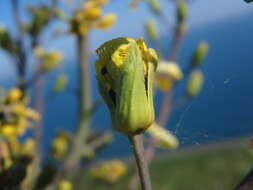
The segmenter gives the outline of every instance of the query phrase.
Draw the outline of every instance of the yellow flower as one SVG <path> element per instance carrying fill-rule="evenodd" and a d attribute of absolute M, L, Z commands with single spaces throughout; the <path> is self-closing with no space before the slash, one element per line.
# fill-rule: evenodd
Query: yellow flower
<path fill-rule="evenodd" d="M 0 166 L 0 172 L 1 174 L 1 169 L 4 168 L 2 169 L 7 169 L 12 166 L 13 162 L 11 158 L 11 155 L 9 147 L 6 141 L 2 141 L 1 139 L 0 144 L 0 150 L 1 160 L 1 164 L 2 168 Z"/>
<path fill-rule="evenodd" d="M 152 125 L 147 131 L 156 141 L 158 145 L 162 148 L 177 148 L 178 146 L 178 141 L 176 137 L 169 132 L 169 131 L 164 128 L 160 126 L 156 123 L 153 123 Z"/>
<path fill-rule="evenodd" d="M 49 71 L 57 67 L 59 63 L 63 58 L 63 56 L 60 52 L 56 51 L 46 52 L 43 56 L 42 55 L 40 59 L 41 63 L 41 66 L 42 70 L 47 71 Z"/>
<path fill-rule="evenodd" d="M 69 146 L 70 142 L 70 138 L 66 133 L 62 132 L 58 134 L 57 134 L 55 138 L 54 138 L 51 146 L 52 152 L 52 156 L 56 159 L 61 159 L 65 156 L 68 151 Z"/>
<path fill-rule="evenodd" d="M 38 46 L 33 49 L 33 53 L 38 57 L 41 57 L 44 53 L 44 49 L 42 47 Z"/>
<path fill-rule="evenodd" d="M 183 74 L 179 66 L 174 62 L 160 61 L 158 65 L 157 71 L 157 75 L 166 75 L 170 77 L 174 80 L 181 80 L 183 78 Z"/>
<path fill-rule="evenodd" d="M 29 119 L 35 120 L 39 120 L 40 118 L 40 117 L 39 113 L 35 111 L 32 109 L 25 107 L 22 103 L 18 103 L 14 105 L 13 112 L 18 115 L 21 116 L 23 116 Z"/>
<path fill-rule="evenodd" d="M 91 8 L 84 11 L 84 15 L 85 19 L 90 20 L 95 20 L 99 18 L 100 18 L 101 14 L 101 9 L 96 7 L 92 8 Z"/>
<path fill-rule="evenodd" d="M 178 64 L 174 63 L 175 62 L 160 61 L 158 65 L 154 83 L 157 87 L 164 91 L 170 91 L 173 86 L 174 81 L 176 80 L 180 80 L 183 78 L 183 74 Z"/>
<path fill-rule="evenodd" d="M 18 133 L 17 128 L 15 125 L 7 124 L 3 124 L 5 125 L 0 126 L 0 135 L 8 139 L 14 139 L 16 138 Z"/>
<path fill-rule="evenodd" d="M 96 178 L 104 181 L 109 183 L 113 183 L 117 181 L 126 171 L 126 166 L 122 161 L 118 160 L 113 160 L 109 161 L 106 161 L 100 164 L 96 167 L 91 169 L 90 172 L 91 175 Z"/>
<path fill-rule="evenodd" d="M 158 38 L 158 33 L 157 28 L 154 21 L 152 19 L 148 19 L 147 21 L 146 19 L 145 26 L 145 30 L 148 37 L 151 41 L 156 41 Z"/>
<path fill-rule="evenodd" d="M 110 28 L 115 22 L 116 20 L 116 15 L 114 13 L 110 13 L 102 17 L 100 21 L 98 21 L 98 23 L 96 25 L 97 28 L 104 29 Z"/>
<path fill-rule="evenodd" d="M 11 103 L 12 103 L 16 102 L 20 100 L 23 94 L 22 93 L 18 88 L 15 88 L 11 89 L 8 93 L 6 98 L 6 102 Z"/>
<path fill-rule="evenodd" d="M 198 94 L 200 91 L 203 85 L 204 81 L 204 77 L 201 71 L 196 70 L 192 72 L 189 78 L 186 91 L 187 95 L 191 97 L 198 95 Z"/>
<path fill-rule="evenodd" d="M 26 139 L 22 146 L 22 151 L 21 149 L 22 154 L 27 155 L 33 155 L 35 151 L 35 144 L 36 144 L 34 140 L 35 139 L 29 138 L 27 139 Z"/>
<path fill-rule="evenodd" d="M 71 182 L 67 180 L 61 180 L 57 186 L 57 190 L 72 190 L 73 188 L 73 186 Z"/>
<path fill-rule="evenodd" d="M 88 9 L 96 7 L 100 7 L 109 2 L 108 0 L 88 0 L 90 1 L 86 1 L 83 6 L 85 8 L 83 9 Z"/>

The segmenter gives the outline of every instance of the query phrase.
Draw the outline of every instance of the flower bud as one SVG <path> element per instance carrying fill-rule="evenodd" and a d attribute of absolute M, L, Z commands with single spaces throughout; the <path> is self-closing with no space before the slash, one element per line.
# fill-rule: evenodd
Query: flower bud
<path fill-rule="evenodd" d="M 203 85 L 204 79 L 204 77 L 201 71 L 197 71 L 197 70 L 192 72 L 188 81 L 186 92 L 188 96 L 192 97 L 198 95 L 198 94 L 200 91 Z"/>
<path fill-rule="evenodd" d="M 162 148 L 166 148 L 168 149 L 173 148 L 177 148 L 178 146 L 178 139 L 172 134 L 169 131 L 155 123 L 153 123 L 149 129 L 147 131 L 156 141 L 158 145 Z"/>
<path fill-rule="evenodd" d="M 106 161 L 91 169 L 90 172 L 91 175 L 96 178 L 104 181 L 109 183 L 113 183 L 117 181 L 126 171 L 126 166 L 122 161 L 118 160 L 109 160 L 111 161 Z"/>
<path fill-rule="evenodd" d="M 55 93 L 59 93 L 63 91 L 64 91 L 65 87 L 66 88 L 68 81 L 68 77 L 67 75 L 62 73 L 63 74 L 59 74 L 56 79 L 54 85 L 53 90 Z"/>
<path fill-rule="evenodd" d="M 56 136 L 53 140 L 51 147 L 52 151 L 52 156 L 56 159 L 61 159 L 65 156 L 69 149 L 70 141 L 70 136 L 65 132 L 60 132 L 60 133 L 56 135 Z"/>
<path fill-rule="evenodd" d="M 96 25 L 97 28 L 104 29 L 110 28 L 115 22 L 116 20 L 116 15 L 114 13 L 110 13 L 106 15 L 101 18 Z"/>
<path fill-rule="evenodd" d="M 147 48 L 145 43 L 142 39 L 134 40 L 130 38 L 117 38 L 105 43 L 96 50 L 99 57 L 96 63 L 96 72 L 100 94 L 105 101 L 110 111 L 113 125 L 116 129 L 128 135 L 132 135 L 144 132 L 152 123 L 154 119 L 154 117 L 152 90 L 153 78 L 157 63 L 157 57 L 155 51 Z"/>
<path fill-rule="evenodd" d="M 27 139 L 26 139 L 22 146 L 22 147 L 21 151 L 23 155 L 33 155 L 35 152 L 35 144 L 36 144 L 34 140 L 35 139 L 29 138 Z"/>
<path fill-rule="evenodd" d="M 183 23 L 185 20 L 187 16 L 187 5 L 184 0 L 180 0 L 177 5 L 177 17 L 178 23 Z"/>
<path fill-rule="evenodd" d="M 61 180 L 57 186 L 57 190 L 72 190 L 73 188 L 73 186 L 71 182 L 67 180 Z"/>
<path fill-rule="evenodd" d="M 161 7 L 159 2 L 157 1 L 159 0 L 148 0 L 148 4 L 150 9 L 154 14 L 159 15 L 161 14 Z"/>
<path fill-rule="evenodd" d="M 40 57 L 41 65 L 41 69 L 46 72 L 51 70 L 57 67 L 62 59 L 63 59 L 63 57 L 61 53 L 57 51 L 51 51 L 53 52 L 48 52 L 44 54 Z"/>
<path fill-rule="evenodd" d="M 20 101 L 23 95 L 23 93 L 17 88 L 12 88 L 8 93 L 7 92 L 6 103 L 14 103 Z"/>
<path fill-rule="evenodd" d="M 156 41 L 158 38 L 158 34 L 156 26 L 153 20 L 151 19 L 150 19 L 146 21 L 145 24 L 145 30 L 148 37 L 151 41 Z"/>
<path fill-rule="evenodd" d="M 181 80 L 183 77 L 183 71 L 182 73 L 181 69 L 178 64 L 174 62 L 160 61 L 158 65 L 157 71 L 157 75 L 166 75 L 170 77 L 174 80 Z"/>
<path fill-rule="evenodd" d="M 191 64 L 191 66 L 197 66 L 205 59 L 208 52 L 209 47 L 207 43 L 203 41 L 199 43 L 192 57 Z"/>

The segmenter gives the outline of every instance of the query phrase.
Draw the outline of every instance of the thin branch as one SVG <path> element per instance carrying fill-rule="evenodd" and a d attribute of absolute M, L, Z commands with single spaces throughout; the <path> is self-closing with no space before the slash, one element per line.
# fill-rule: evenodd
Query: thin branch
<path fill-rule="evenodd" d="M 18 84 L 19 88 L 23 91 L 25 91 L 26 87 L 25 85 L 26 83 L 25 74 L 26 76 L 26 64 L 27 60 L 26 59 L 26 55 L 24 49 L 24 44 L 23 40 L 24 36 L 24 31 L 20 17 L 19 6 L 19 1 L 17 0 L 11 0 L 12 4 L 12 10 L 15 21 L 17 28 L 18 35 L 17 40 L 17 45 L 20 51 L 20 53 L 17 59 L 18 59 L 18 65 L 17 63 L 18 69 Z"/>
<path fill-rule="evenodd" d="M 152 190 L 152 187 L 149 172 L 148 168 L 148 164 L 146 160 L 145 159 L 143 142 L 143 138 L 141 134 L 140 135 L 130 136 L 128 137 L 131 144 L 132 144 L 132 148 L 135 156 L 137 166 L 140 179 L 142 190 Z"/>

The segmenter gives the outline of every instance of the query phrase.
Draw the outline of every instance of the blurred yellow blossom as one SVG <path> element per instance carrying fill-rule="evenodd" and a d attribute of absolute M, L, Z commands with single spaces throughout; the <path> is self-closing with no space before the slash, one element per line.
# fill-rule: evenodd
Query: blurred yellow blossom
<path fill-rule="evenodd" d="M 109 28 L 114 24 L 116 19 L 116 15 L 113 13 L 108 13 L 108 14 L 102 17 L 100 21 L 99 20 L 96 26 L 97 28 L 104 29 Z"/>
<path fill-rule="evenodd" d="M 0 116 L 1 114 L 0 123 L 0 136 L 7 138 L 8 140 L 12 140 L 15 139 L 24 134 L 29 126 L 29 124 L 28 120 L 33 121 L 38 120 L 40 119 L 40 115 L 36 111 L 32 109 L 27 107 L 28 102 L 29 104 L 29 99 L 25 97 L 23 97 L 22 93 L 19 89 L 15 88 L 13 88 L 6 93 L 5 97 L 3 97 L 4 101 L 1 103 L 0 108 Z"/>
<path fill-rule="evenodd" d="M 189 78 L 186 91 L 187 95 L 191 97 L 198 95 L 198 94 L 200 91 L 203 85 L 204 81 L 204 76 L 202 72 L 197 70 L 194 71 L 193 70 Z"/>
<path fill-rule="evenodd" d="M 178 146 L 178 139 L 172 134 L 167 130 L 164 128 L 160 126 L 156 123 L 153 123 L 149 129 L 147 131 L 156 141 L 158 145 L 162 148 L 177 148 Z"/>
<path fill-rule="evenodd" d="M 70 32 L 74 34 L 83 35 L 87 33 L 90 29 L 95 28 L 105 29 L 111 27 L 114 23 L 116 19 L 116 18 L 115 14 L 111 13 L 108 14 L 104 16 L 102 12 L 102 6 L 109 2 L 106 0 L 90 0 L 85 2 L 84 3 L 82 9 L 77 10 L 74 14 L 70 22 Z"/>
<path fill-rule="evenodd" d="M 60 52 L 56 51 L 48 51 L 50 52 L 46 52 L 39 57 L 40 58 L 41 68 L 44 71 L 49 71 L 57 67 L 62 60 L 63 59 L 63 55 Z"/>
<path fill-rule="evenodd" d="M 57 190 L 72 190 L 73 188 L 73 186 L 71 182 L 67 180 L 61 180 L 57 186 Z"/>
<path fill-rule="evenodd" d="M 179 80 L 181 80 L 183 77 L 183 73 L 178 65 L 174 62 L 160 61 L 158 65 L 154 83 L 157 87 L 164 91 L 167 91 L 172 89 L 174 81 Z"/>
<path fill-rule="evenodd" d="M 106 161 L 98 165 L 98 166 L 91 169 L 90 172 L 91 175 L 96 178 L 104 181 L 110 183 L 115 183 L 121 176 L 125 174 L 126 170 L 126 166 L 122 161 L 118 160 L 109 160 L 111 161 Z"/>
<path fill-rule="evenodd" d="M 20 100 L 22 96 L 22 92 L 17 88 L 13 88 L 7 93 L 6 102 L 11 103 L 16 102 Z"/>
<path fill-rule="evenodd" d="M 67 133 L 63 132 L 61 132 L 57 134 L 53 140 L 52 143 L 51 147 L 52 155 L 55 159 L 61 159 L 65 156 L 68 151 L 68 150 L 70 143 L 70 137 Z"/>
<path fill-rule="evenodd" d="M 27 138 L 22 145 L 21 153 L 24 155 L 33 155 L 35 151 L 35 140 L 31 138 Z"/>

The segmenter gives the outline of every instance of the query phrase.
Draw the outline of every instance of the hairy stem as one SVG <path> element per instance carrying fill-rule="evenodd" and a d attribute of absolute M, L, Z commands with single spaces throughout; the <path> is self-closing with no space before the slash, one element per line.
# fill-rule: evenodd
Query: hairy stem
<path fill-rule="evenodd" d="M 138 170 L 140 180 L 141 184 L 142 190 L 152 190 L 152 187 L 149 172 L 148 168 L 148 164 L 145 158 L 144 153 L 143 139 L 142 135 L 136 135 L 134 136 L 130 136 L 128 137 L 130 142 L 132 145 L 132 147 L 134 154 Z"/>

